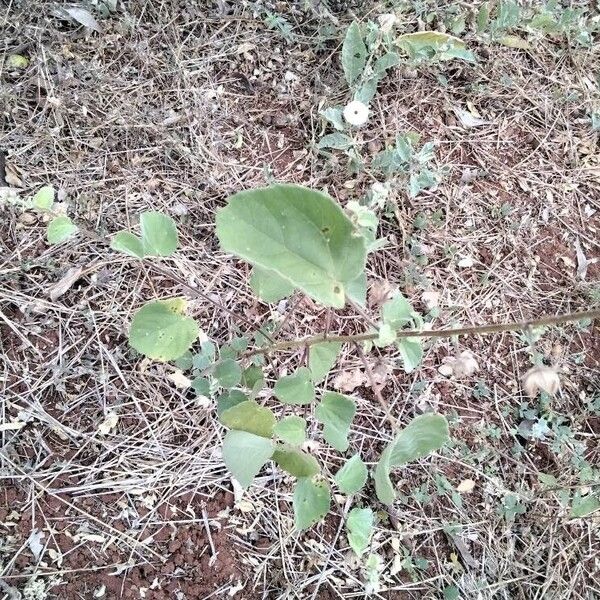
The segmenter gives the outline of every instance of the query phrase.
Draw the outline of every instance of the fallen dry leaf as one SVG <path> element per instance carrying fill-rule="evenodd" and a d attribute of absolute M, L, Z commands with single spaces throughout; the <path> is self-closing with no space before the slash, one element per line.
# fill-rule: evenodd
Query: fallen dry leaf
<path fill-rule="evenodd" d="M 466 479 L 462 481 L 461 482 L 456 488 L 459 493 L 468 493 L 472 492 L 475 486 L 475 482 L 471 479 Z"/>
<path fill-rule="evenodd" d="M 48 293 L 51 300 L 54 301 L 67 292 L 72 286 L 81 276 L 83 269 L 80 265 L 76 267 L 71 267 L 59 281 L 49 288 Z"/>
<path fill-rule="evenodd" d="M 174 383 L 176 388 L 181 389 L 186 389 L 190 387 L 192 383 L 188 377 L 184 375 L 181 369 L 175 369 L 173 373 L 169 373 L 167 376 L 169 380 L 170 380 Z"/>
<path fill-rule="evenodd" d="M 350 371 L 342 371 L 335 377 L 332 384 L 335 389 L 346 392 L 352 392 L 367 381 L 367 377 L 363 371 L 359 369 L 355 369 Z"/>
<path fill-rule="evenodd" d="M 106 435 L 110 433 L 116 426 L 120 417 L 114 412 L 109 412 L 106 417 L 104 421 L 98 428 L 98 433 L 102 435 Z"/>
<path fill-rule="evenodd" d="M 527 371 L 523 377 L 523 387 L 528 395 L 532 398 L 536 397 L 540 391 L 544 391 L 550 395 L 554 395 L 558 390 L 560 386 L 560 379 L 554 368 L 543 365 L 539 365 L 533 367 Z"/>

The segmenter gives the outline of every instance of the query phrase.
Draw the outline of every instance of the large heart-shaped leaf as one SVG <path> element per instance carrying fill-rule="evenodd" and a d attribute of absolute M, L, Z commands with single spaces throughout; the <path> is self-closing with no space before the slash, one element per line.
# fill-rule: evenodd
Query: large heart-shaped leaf
<path fill-rule="evenodd" d="M 275 451 L 273 455 L 273 460 L 283 469 L 292 475 L 299 478 L 312 477 L 320 472 L 320 466 L 316 459 L 312 456 L 294 447 L 279 446 Z"/>
<path fill-rule="evenodd" d="M 331 500 L 330 491 L 327 483 L 323 481 L 315 482 L 310 478 L 303 478 L 297 482 L 293 497 L 293 505 L 295 517 L 295 526 L 298 530 L 302 530 L 312 526 L 325 516 L 329 510 Z"/>
<path fill-rule="evenodd" d="M 223 249 L 236 255 L 261 268 L 274 271 L 280 277 L 327 306 L 342 308 L 345 302 L 348 284 L 357 278 L 365 268 L 366 254 L 364 239 L 355 232 L 352 223 L 339 206 L 327 195 L 301 186 L 276 184 L 269 187 L 237 193 L 230 198 L 227 206 L 218 211 L 216 219 L 216 232 Z"/>
<path fill-rule="evenodd" d="M 186 300 L 176 299 L 171 300 L 155 301 L 146 304 L 135 314 L 132 322 L 129 337 L 129 343 L 134 349 L 150 358 L 162 361 L 174 360 L 183 355 L 199 336 L 199 328 L 195 321 L 183 314 L 186 308 Z"/>
<path fill-rule="evenodd" d="M 230 472 L 243 488 L 247 488 L 263 466 L 271 457 L 274 451 L 274 446 L 271 440 L 245 431 L 231 430 L 225 435 L 223 446 L 223 456 L 225 464 Z"/>
<path fill-rule="evenodd" d="M 311 403 L 314 399 L 315 395 L 314 385 L 311 379 L 311 373 L 307 367 L 300 367 L 297 371 L 290 375 L 279 378 L 274 387 L 273 394 L 282 402 L 289 404 L 293 404 L 302 405 Z"/>
<path fill-rule="evenodd" d="M 348 515 L 346 525 L 348 540 L 351 547 L 357 556 L 361 556 L 367 549 L 370 543 L 374 528 L 374 514 L 371 508 L 353 508 Z"/>
<path fill-rule="evenodd" d="M 368 475 L 367 468 L 359 454 L 354 454 L 335 475 L 335 482 L 343 493 L 348 495 L 356 493 L 365 485 Z"/>
<path fill-rule="evenodd" d="M 376 467 L 374 477 L 377 497 L 381 502 L 388 505 L 392 503 L 396 496 L 389 476 L 392 469 L 422 457 L 440 448 L 449 440 L 448 423 L 443 415 L 435 414 L 425 414 L 415 418 L 409 425 L 400 432 L 397 436 L 385 449 Z"/>
<path fill-rule="evenodd" d="M 220 416 L 221 423 L 232 429 L 244 431 L 267 438 L 271 437 L 276 420 L 274 414 L 270 409 L 260 406 L 255 400 L 248 400 L 235 405 L 223 411 Z"/>
<path fill-rule="evenodd" d="M 347 437 L 353 417 L 356 411 L 356 406 L 354 401 L 346 396 L 335 392 L 327 392 L 323 394 L 321 402 L 317 407 L 315 411 L 315 415 L 318 421 L 324 425 L 323 435 L 326 441 L 339 451 L 345 451 L 348 447 L 349 443 Z"/>

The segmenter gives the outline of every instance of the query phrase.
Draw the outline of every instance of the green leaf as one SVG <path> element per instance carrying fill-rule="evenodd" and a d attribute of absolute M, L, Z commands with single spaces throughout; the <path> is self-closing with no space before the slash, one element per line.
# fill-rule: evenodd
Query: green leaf
<path fill-rule="evenodd" d="M 141 239 L 145 256 L 169 256 L 176 251 L 178 244 L 178 233 L 175 223 L 172 218 L 159 212 L 153 211 L 141 213 L 140 219 Z"/>
<path fill-rule="evenodd" d="M 353 84 L 363 71 L 367 60 L 367 49 L 363 40 L 358 22 L 354 21 L 349 27 L 346 33 L 342 48 L 341 60 L 345 78 L 349 85 Z"/>
<path fill-rule="evenodd" d="M 129 336 L 129 345 L 142 354 L 150 358 L 161 361 L 165 361 L 177 359 L 185 353 L 197 339 L 199 334 L 199 328 L 193 319 L 182 314 L 185 310 L 187 303 L 180 299 L 154 301 L 146 304 L 134 315 Z"/>
<path fill-rule="evenodd" d="M 374 529 L 374 514 L 371 508 L 366 508 L 362 509 L 354 508 L 349 513 L 346 523 L 346 527 L 349 544 L 357 556 L 361 556 L 366 551 L 369 546 Z"/>
<path fill-rule="evenodd" d="M 249 399 L 241 390 L 235 389 L 227 390 L 220 394 L 217 401 L 217 414 L 219 418 L 227 410 L 249 400 Z"/>
<path fill-rule="evenodd" d="M 225 464 L 230 472 L 243 488 L 247 488 L 264 465 L 272 456 L 274 451 L 274 446 L 271 440 L 245 431 L 231 430 L 225 435 L 223 446 L 223 457 Z"/>
<path fill-rule="evenodd" d="M 333 367 L 336 361 L 342 345 L 340 342 L 322 342 L 322 343 L 311 345 L 309 351 L 309 368 L 312 374 L 312 379 L 314 383 L 318 383 L 324 380 L 327 375 Z"/>
<path fill-rule="evenodd" d="M 359 454 L 354 454 L 336 474 L 334 479 L 337 485 L 343 493 L 348 495 L 356 493 L 362 489 L 366 482 L 368 474 L 367 469 Z"/>
<path fill-rule="evenodd" d="M 259 405 L 255 400 L 248 400 L 238 404 L 222 412 L 220 416 L 221 422 L 226 426 L 232 429 L 245 431 L 263 437 L 271 438 L 276 421 L 274 414 L 270 409 Z"/>
<path fill-rule="evenodd" d="M 460 58 L 470 61 L 476 60 L 472 53 L 467 50 L 464 42 L 460 39 L 451 35 L 435 31 L 423 31 L 413 33 L 403 34 L 396 39 L 396 45 L 407 53 L 410 58 L 417 59 L 430 59 L 435 57 L 441 60 L 446 60 L 454 58 Z"/>
<path fill-rule="evenodd" d="M 600 508 L 600 500 L 592 494 L 588 494 L 587 496 L 581 497 L 577 495 L 573 500 L 570 516 L 573 518 L 582 518 L 594 512 Z"/>
<path fill-rule="evenodd" d="M 347 288 L 347 294 L 348 298 L 363 308 L 366 305 L 367 291 L 367 282 L 366 273 L 363 272 L 354 280 L 348 283 Z"/>
<path fill-rule="evenodd" d="M 400 63 L 400 58 L 398 54 L 394 52 L 390 52 L 383 55 L 375 61 L 373 66 L 373 70 L 377 73 L 383 74 L 389 69 L 396 66 Z"/>
<path fill-rule="evenodd" d="M 446 586 L 443 591 L 443 596 L 444 600 L 459 600 L 460 598 L 460 594 L 458 589 L 453 585 L 449 585 L 451 586 Z"/>
<path fill-rule="evenodd" d="M 489 14 L 490 14 L 488 2 L 484 2 L 479 9 L 476 20 L 477 28 L 477 33 L 482 33 L 487 28 L 489 21 Z"/>
<path fill-rule="evenodd" d="M 43 186 L 33 197 L 32 202 L 34 207 L 40 210 L 47 211 L 51 209 L 54 203 L 55 196 L 55 192 L 53 186 Z"/>
<path fill-rule="evenodd" d="M 396 339 L 396 331 L 387 323 L 383 323 L 378 330 L 378 337 L 374 341 L 375 345 L 379 347 L 384 347 L 389 345 L 393 343 Z"/>
<path fill-rule="evenodd" d="M 272 432 L 281 440 L 289 444 L 298 446 L 305 442 L 306 436 L 306 420 L 298 416 L 288 416 L 277 422 Z"/>
<path fill-rule="evenodd" d="M 303 478 L 297 482 L 293 497 L 293 505 L 295 517 L 295 526 L 298 530 L 302 530 L 312 526 L 324 517 L 329 511 L 331 499 L 328 485 L 325 481 L 315 482 L 310 478 Z"/>
<path fill-rule="evenodd" d="M 421 364 L 423 356 L 422 339 L 414 337 L 410 337 L 408 338 L 402 338 L 397 341 L 397 346 L 400 352 L 403 362 L 404 372 L 409 373 L 413 371 Z"/>
<path fill-rule="evenodd" d="M 255 365 L 251 365 L 244 370 L 242 374 L 242 386 L 250 390 L 253 395 L 257 394 L 262 388 L 264 384 L 264 375 L 261 367 Z"/>
<path fill-rule="evenodd" d="M 319 464 L 315 458 L 297 448 L 282 446 L 278 446 L 273 455 L 273 460 L 284 470 L 290 474 L 298 478 L 311 477 L 319 473 L 320 469 Z"/>
<path fill-rule="evenodd" d="M 7 56 L 5 64 L 7 68 L 16 69 L 22 69 L 26 68 L 29 64 L 29 59 L 23 55 L 17 54 L 11 54 Z"/>
<path fill-rule="evenodd" d="M 381 77 L 378 73 L 364 81 L 354 94 L 353 99 L 361 102 L 367 105 L 371 102 L 375 95 L 377 91 L 377 87 Z"/>
<path fill-rule="evenodd" d="M 411 305 L 402 294 L 398 293 L 395 296 L 383 304 L 382 309 L 382 318 L 384 322 L 390 325 L 392 329 L 397 330 L 409 323 L 413 320 L 414 311 Z"/>
<path fill-rule="evenodd" d="M 340 308 L 344 306 L 347 285 L 365 269 L 366 251 L 363 238 L 355 235 L 352 223 L 339 206 L 328 195 L 299 186 L 277 184 L 269 187 L 237 193 L 230 198 L 227 206 L 218 211 L 216 219 L 216 231 L 223 250 L 230 252 L 257 266 L 275 271 L 279 276 L 325 305 Z"/>
<path fill-rule="evenodd" d="M 54 218 L 49 224 L 47 228 L 47 239 L 50 244 L 58 244 L 68 239 L 78 231 L 78 227 L 74 224 L 68 216 L 60 216 Z"/>
<path fill-rule="evenodd" d="M 203 377 L 197 377 L 192 380 L 191 386 L 192 388 L 198 396 L 210 397 L 210 384 L 209 380 Z"/>
<path fill-rule="evenodd" d="M 344 130 L 343 109 L 340 107 L 330 107 L 320 111 L 319 114 L 332 124 L 336 130 L 340 131 Z"/>
<path fill-rule="evenodd" d="M 219 361 L 215 366 L 213 376 L 220 386 L 227 389 L 237 386 L 241 380 L 242 371 L 240 365 L 234 359 L 229 358 Z"/>
<path fill-rule="evenodd" d="M 214 344 L 212 341 L 208 340 L 201 344 L 200 351 L 192 356 L 193 368 L 199 370 L 206 370 L 215 360 L 216 349 Z"/>
<path fill-rule="evenodd" d="M 274 387 L 273 393 L 282 403 L 291 404 L 302 405 L 311 403 L 314 399 L 315 395 L 314 385 L 311 379 L 311 373 L 307 367 L 300 367 L 297 371 L 290 375 L 279 378 Z"/>
<path fill-rule="evenodd" d="M 528 41 L 518 36 L 514 35 L 505 35 L 498 39 L 498 42 L 503 45 L 510 48 L 527 50 L 531 48 L 531 47 Z"/>
<path fill-rule="evenodd" d="M 140 238 L 129 232 L 125 231 L 119 231 L 113 238 L 110 245 L 112 249 L 140 259 L 144 257 L 144 249 Z"/>
<path fill-rule="evenodd" d="M 322 137 L 317 144 L 317 148 L 322 149 L 326 149 L 328 148 L 341 150 L 345 150 L 353 146 L 353 139 L 349 136 L 342 133 L 336 132 L 334 133 L 328 134 Z"/>
<path fill-rule="evenodd" d="M 174 361 L 174 365 L 179 369 L 186 371 L 192 369 L 193 365 L 193 360 L 192 355 L 190 351 L 186 351 L 184 354 Z"/>
<path fill-rule="evenodd" d="M 432 452 L 439 449 L 449 441 L 448 424 L 445 418 L 438 414 L 424 414 L 413 419 L 410 424 L 399 433 L 396 437 L 385 449 L 376 467 L 374 477 L 377 497 L 384 504 L 389 505 L 395 500 L 395 492 L 389 476 L 392 469 L 423 457 Z"/>
<path fill-rule="evenodd" d="M 346 396 L 335 392 L 325 392 L 320 403 L 316 408 L 315 412 L 315 416 L 318 421 L 324 425 L 323 435 L 325 440 L 329 443 L 336 449 L 340 451 L 345 451 L 348 447 L 349 443 L 347 438 L 352 420 L 356 411 L 356 405 L 354 401 Z"/>
<path fill-rule="evenodd" d="M 255 266 L 252 271 L 249 283 L 252 290 L 260 299 L 267 303 L 274 303 L 290 295 L 294 292 L 294 286 L 288 281 L 279 276 L 276 272 Z"/>

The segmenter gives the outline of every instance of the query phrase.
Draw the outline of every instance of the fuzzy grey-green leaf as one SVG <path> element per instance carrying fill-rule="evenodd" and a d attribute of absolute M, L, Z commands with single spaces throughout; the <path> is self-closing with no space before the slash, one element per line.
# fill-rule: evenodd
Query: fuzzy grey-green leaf
<path fill-rule="evenodd" d="M 367 469 L 359 454 L 356 454 L 348 460 L 336 474 L 334 479 L 341 492 L 348 495 L 356 493 L 362 489 L 366 482 L 368 474 Z"/>
<path fill-rule="evenodd" d="M 282 419 L 281 421 L 277 422 L 273 429 L 273 433 L 281 440 L 291 445 L 300 445 L 306 440 L 306 420 L 298 416 L 292 415 Z"/>
<path fill-rule="evenodd" d="M 223 457 L 225 464 L 230 472 L 243 488 L 247 488 L 264 465 L 272 456 L 274 451 L 274 446 L 271 440 L 245 431 L 231 430 L 225 435 L 223 446 Z"/>
<path fill-rule="evenodd" d="M 349 443 L 347 438 L 352 420 L 356 411 L 356 405 L 354 401 L 346 396 L 335 392 L 325 392 L 320 403 L 315 410 L 315 416 L 318 421 L 324 425 L 323 433 L 324 439 L 336 449 L 340 451 L 345 451 L 348 447 Z"/>
<path fill-rule="evenodd" d="M 320 383 L 327 375 L 333 367 L 336 361 L 342 346 L 341 342 L 322 342 L 322 343 L 311 345 L 309 351 L 309 368 L 312 375 L 312 379 L 314 383 Z"/>
<path fill-rule="evenodd" d="M 307 367 L 300 367 L 296 372 L 279 378 L 274 387 L 273 394 L 283 403 L 300 405 L 309 404 L 314 400 L 315 394 L 314 385 L 311 379 L 311 373 Z"/>
<path fill-rule="evenodd" d="M 279 276 L 276 272 L 256 266 L 253 268 L 249 283 L 252 290 L 260 299 L 267 303 L 274 303 L 290 295 L 294 292 L 294 286 L 287 280 Z"/>
<path fill-rule="evenodd" d="M 363 71 L 367 61 L 367 49 L 361 34 L 360 27 L 355 20 L 349 27 L 346 33 L 342 48 L 341 60 L 345 78 L 349 85 L 353 84 Z"/>
<path fill-rule="evenodd" d="M 319 463 L 314 457 L 297 448 L 285 446 L 278 446 L 273 455 L 273 460 L 283 469 L 290 474 L 298 478 L 311 477 L 319 473 L 320 469 Z"/>
<path fill-rule="evenodd" d="M 57 244 L 67 240 L 78 231 L 78 227 L 73 223 L 69 217 L 65 216 L 57 216 L 49 224 L 47 228 L 47 239 L 50 244 Z"/>
<path fill-rule="evenodd" d="M 157 211 L 150 211 L 141 214 L 140 219 L 141 240 L 144 250 L 145 256 L 169 256 L 174 253 L 178 245 L 178 233 L 175 223 L 172 218 Z"/>
<path fill-rule="evenodd" d="M 324 517 L 329 510 L 331 500 L 330 491 L 327 483 L 323 481 L 315 482 L 310 478 L 304 478 L 297 481 L 293 497 L 293 504 L 295 519 L 295 526 L 297 530 L 302 530 L 312 526 Z"/>
<path fill-rule="evenodd" d="M 353 508 L 348 515 L 346 523 L 346 527 L 349 544 L 357 556 L 360 556 L 368 549 L 374 528 L 374 514 L 371 508 Z"/>
<path fill-rule="evenodd" d="M 221 422 L 228 427 L 232 429 L 245 431 L 263 437 L 270 438 L 273 432 L 276 420 L 273 412 L 269 409 L 259 405 L 255 400 L 247 400 L 223 411 L 220 417 Z"/>

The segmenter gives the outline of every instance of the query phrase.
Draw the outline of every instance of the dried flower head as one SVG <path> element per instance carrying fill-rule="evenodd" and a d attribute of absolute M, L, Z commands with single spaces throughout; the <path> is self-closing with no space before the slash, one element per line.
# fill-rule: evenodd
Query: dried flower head
<path fill-rule="evenodd" d="M 377 19 L 380 27 L 380 31 L 385 34 L 386 33 L 390 33 L 393 29 L 394 26 L 397 21 L 397 19 L 395 15 L 391 13 L 380 14 Z"/>
<path fill-rule="evenodd" d="M 355 126 L 361 126 L 367 122 L 369 114 L 369 107 L 360 101 L 355 100 L 346 105 L 343 111 L 343 116 L 348 123 Z"/>
<path fill-rule="evenodd" d="M 541 390 L 553 396 L 558 391 L 560 384 L 560 380 L 558 374 L 554 368 L 542 365 L 535 366 L 528 370 L 523 377 L 522 383 L 527 395 L 533 398 L 537 396 Z"/>

